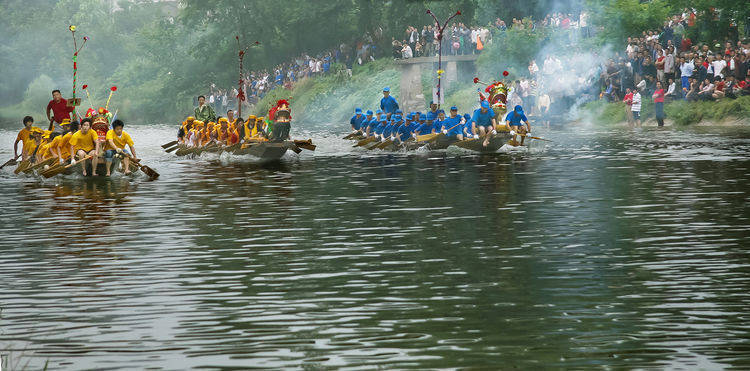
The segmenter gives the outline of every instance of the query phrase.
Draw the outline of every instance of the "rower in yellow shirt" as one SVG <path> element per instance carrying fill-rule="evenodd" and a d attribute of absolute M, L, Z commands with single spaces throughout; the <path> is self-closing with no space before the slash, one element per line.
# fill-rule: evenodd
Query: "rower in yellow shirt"
<path fill-rule="evenodd" d="M 32 136 L 32 128 L 34 123 L 34 119 L 30 116 L 26 116 L 23 120 L 24 128 L 20 130 L 14 143 L 14 159 L 16 160 L 20 157 L 25 161 L 30 155 L 33 150 L 35 145 Z M 22 141 L 22 146 L 20 155 L 18 152 L 18 143 Z"/>
<path fill-rule="evenodd" d="M 67 124 L 64 119 L 62 124 L 61 122 L 61 127 L 63 128 L 64 134 L 56 139 L 57 143 L 56 148 L 58 155 L 59 160 L 61 164 L 66 161 L 71 157 L 70 146 L 70 140 L 73 134 L 79 130 L 79 123 L 76 121 L 72 122 L 72 123 L 68 121 Z"/>
<path fill-rule="evenodd" d="M 136 158 L 136 155 L 133 140 L 127 132 L 124 132 L 124 122 L 118 119 L 112 123 L 112 129 L 109 130 L 106 135 L 106 150 L 105 154 L 106 166 L 106 176 L 110 176 L 110 171 L 112 159 L 116 153 L 124 153 L 129 154 L 124 157 L 123 162 L 124 174 L 128 176 L 131 172 L 129 167 L 130 163 L 130 157 Z M 130 149 L 125 148 L 126 144 Z"/>
<path fill-rule="evenodd" d="M 92 154 L 91 164 L 92 162 L 92 175 L 97 176 L 98 154 L 100 151 L 100 144 L 97 133 L 91 129 L 92 120 L 89 118 L 84 118 L 81 122 L 79 131 L 73 134 L 69 141 L 70 145 L 70 153 L 76 155 L 71 157 L 71 163 L 75 163 L 75 157 L 81 159 Z M 82 173 L 85 177 L 87 175 L 86 168 L 86 163 L 84 163 L 82 167 Z"/>

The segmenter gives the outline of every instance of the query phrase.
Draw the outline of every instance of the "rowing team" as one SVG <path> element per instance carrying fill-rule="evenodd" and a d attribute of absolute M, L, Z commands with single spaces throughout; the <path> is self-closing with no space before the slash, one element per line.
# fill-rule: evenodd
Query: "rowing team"
<path fill-rule="evenodd" d="M 241 118 L 233 118 L 230 111 L 228 117 L 220 117 L 217 123 L 211 122 L 205 123 L 196 119 L 192 116 L 187 117 L 182 123 L 177 135 L 179 143 L 192 147 L 202 147 L 214 143 L 227 146 L 239 143 L 240 141 L 249 142 L 265 141 L 269 138 L 271 127 L 264 117 L 249 116 L 248 120 L 243 122 Z"/>
<path fill-rule="evenodd" d="M 369 109 L 364 116 L 361 108 L 355 109 L 355 114 L 350 121 L 353 132 L 367 138 L 372 137 L 381 141 L 390 140 L 399 143 L 424 135 L 442 133 L 450 139 L 462 141 L 467 139 L 484 138 L 483 146 L 487 146 L 490 138 L 499 131 L 507 131 L 513 136 L 512 141 L 516 144 L 516 136 L 521 135 L 521 146 L 525 138 L 531 131 L 530 125 L 520 105 L 515 106 L 514 110 L 507 114 L 504 125 L 498 124 L 495 118 L 495 114 L 488 101 L 483 100 L 479 108 L 475 110 L 471 116 L 469 114 L 459 115 L 457 107 L 451 107 L 449 117 L 433 103 L 430 111 L 426 113 L 412 112 L 403 117 L 401 110 L 386 114 L 382 110 L 378 110 L 375 114 Z"/>
<path fill-rule="evenodd" d="M 120 120 L 115 120 L 112 124 L 112 128 L 108 130 L 104 140 L 100 140 L 98 134 L 91 128 L 92 118 L 83 118 L 80 123 L 76 121 L 72 122 L 68 119 L 63 119 L 61 125 L 63 132 L 46 131 L 33 126 L 34 120 L 30 115 L 23 118 L 24 128 L 20 130 L 14 143 L 14 160 L 21 158 L 25 168 L 43 162 L 55 163 L 62 167 L 66 163 L 75 164 L 76 160 L 91 161 L 92 167 L 92 175 L 96 176 L 99 157 L 103 150 L 106 167 L 106 176 L 110 176 L 112 160 L 118 154 L 123 157 L 123 174 L 130 174 L 130 157 L 137 161 L 134 144 L 129 134 L 123 131 L 124 123 Z M 86 166 L 81 166 L 83 175 L 87 175 Z M 18 151 L 18 143 L 22 143 L 20 155 Z"/>

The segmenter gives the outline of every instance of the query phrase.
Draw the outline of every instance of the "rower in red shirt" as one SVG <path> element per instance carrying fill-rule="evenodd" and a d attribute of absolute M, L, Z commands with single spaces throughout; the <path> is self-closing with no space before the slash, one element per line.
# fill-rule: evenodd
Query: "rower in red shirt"
<path fill-rule="evenodd" d="M 48 103 L 46 112 L 50 125 L 49 130 L 53 130 L 59 132 L 63 131 L 59 124 L 65 119 L 75 120 L 70 115 L 73 111 L 73 107 L 68 107 L 66 100 L 62 98 L 61 92 L 57 89 L 52 91 L 53 100 Z M 51 118 L 50 111 L 54 114 Z M 53 128 L 53 120 L 55 124 Z"/>

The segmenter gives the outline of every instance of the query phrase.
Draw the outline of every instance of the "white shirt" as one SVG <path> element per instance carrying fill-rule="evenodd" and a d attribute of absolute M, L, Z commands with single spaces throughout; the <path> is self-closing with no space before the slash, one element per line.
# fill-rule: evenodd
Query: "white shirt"
<path fill-rule="evenodd" d="M 636 91 L 633 95 L 632 103 L 631 107 L 631 111 L 638 112 L 640 112 L 641 108 L 641 97 L 640 93 Z"/>
<path fill-rule="evenodd" d="M 723 72 L 724 69 L 727 65 L 726 61 L 722 59 L 721 60 L 717 60 L 712 62 L 714 76 L 719 76 L 723 78 L 724 77 Z"/>

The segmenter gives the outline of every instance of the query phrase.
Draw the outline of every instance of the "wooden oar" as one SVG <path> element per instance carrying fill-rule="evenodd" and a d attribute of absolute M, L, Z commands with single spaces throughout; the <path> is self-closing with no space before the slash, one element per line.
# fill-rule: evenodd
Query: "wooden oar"
<path fill-rule="evenodd" d="M 41 173 L 46 179 L 64 172 L 69 169 L 81 163 L 85 167 L 85 161 L 89 160 L 94 156 L 89 155 L 72 164 L 69 164 L 65 166 L 62 166 L 51 168 Z"/>
<path fill-rule="evenodd" d="M 167 143 L 162 145 L 161 147 L 165 149 L 166 149 L 175 145 L 179 143 L 177 140 Z"/>
<path fill-rule="evenodd" d="M 130 163 L 136 167 L 138 169 L 142 171 L 148 176 L 150 180 L 154 180 L 160 176 L 161 175 L 151 168 L 145 165 L 140 164 L 138 160 L 131 155 L 125 152 L 121 152 L 122 155 L 127 157 L 130 159 Z"/>
<path fill-rule="evenodd" d="M 304 149 L 312 151 L 315 151 L 316 147 L 316 145 L 312 144 L 312 139 L 307 139 L 309 140 L 294 140 L 294 144 L 298 147 Z"/>
<path fill-rule="evenodd" d="M 388 139 L 375 146 L 370 148 L 371 149 L 375 149 L 375 148 L 379 149 L 383 149 L 392 144 L 394 142 L 390 139 Z"/>
<path fill-rule="evenodd" d="M 377 138 L 373 136 L 374 137 L 369 137 L 359 141 L 358 143 L 353 146 L 354 147 L 360 147 L 368 144 L 373 142 L 377 140 Z"/>
<path fill-rule="evenodd" d="M 358 132 L 354 132 L 349 134 L 342 138 L 346 140 L 350 139 L 353 139 L 360 135 L 360 133 Z"/>
<path fill-rule="evenodd" d="M 22 160 L 18 165 L 14 171 L 15 174 L 18 174 L 25 169 L 30 166 L 30 159 L 25 159 L 27 160 Z"/>
<path fill-rule="evenodd" d="M 11 159 L 7 161 L 7 162 L 0 166 L 0 169 L 4 168 L 4 167 L 9 165 L 13 165 L 17 164 L 17 160 L 14 158 Z"/>
<path fill-rule="evenodd" d="M 518 133 L 519 132 L 515 133 L 520 136 L 526 137 L 532 139 L 545 141 L 554 142 L 551 140 L 538 137 L 531 136 L 526 134 Z"/>
<path fill-rule="evenodd" d="M 46 165 L 50 165 L 54 163 L 54 162 L 59 160 L 55 157 L 45 160 L 41 161 L 23 170 L 24 173 L 28 173 L 32 172 L 37 169 L 44 167 Z"/>

